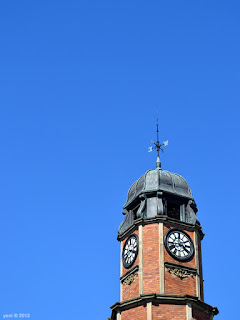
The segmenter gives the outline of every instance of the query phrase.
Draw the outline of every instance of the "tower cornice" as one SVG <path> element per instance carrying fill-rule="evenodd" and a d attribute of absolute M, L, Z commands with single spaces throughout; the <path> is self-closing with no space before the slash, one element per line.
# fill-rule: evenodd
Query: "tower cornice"
<path fill-rule="evenodd" d="M 174 219 L 169 217 L 165 215 L 159 215 L 154 217 L 148 218 L 139 218 L 135 220 L 134 220 L 133 224 L 120 235 L 121 234 L 118 235 L 117 240 L 120 241 L 124 240 L 127 237 L 133 232 L 138 229 L 139 224 L 144 226 L 144 225 L 156 223 L 161 223 L 173 225 L 180 228 L 191 231 L 196 231 L 199 235 L 201 240 L 203 239 L 204 235 L 203 231 L 201 226 L 197 224 L 192 224 Z"/>
<path fill-rule="evenodd" d="M 153 304 L 167 304 L 182 305 L 186 305 L 189 303 L 193 306 L 197 307 L 198 309 L 206 311 L 211 315 L 217 315 L 219 312 L 216 306 L 213 307 L 200 300 L 196 297 L 189 295 L 163 295 L 152 293 L 154 294 L 142 294 L 139 296 L 132 299 L 126 300 L 122 302 L 118 302 L 114 304 L 110 307 L 112 310 L 112 317 L 109 319 L 114 319 L 114 315 L 116 312 L 120 312 L 133 308 L 140 306 L 145 305 L 150 302 Z"/>

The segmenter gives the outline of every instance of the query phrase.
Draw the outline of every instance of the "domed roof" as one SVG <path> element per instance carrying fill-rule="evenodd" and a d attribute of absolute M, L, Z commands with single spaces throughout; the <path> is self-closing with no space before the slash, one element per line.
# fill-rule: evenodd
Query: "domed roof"
<path fill-rule="evenodd" d="M 126 205 L 125 203 L 124 207 L 125 207 L 140 194 L 143 192 L 160 191 L 166 192 L 172 194 L 190 199 L 193 199 L 191 191 L 185 179 L 181 176 L 177 174 L 162 170 L 159 167 L 154 170 L 149 170 L 134 183 L 130 188 L 128 192 Z"/>

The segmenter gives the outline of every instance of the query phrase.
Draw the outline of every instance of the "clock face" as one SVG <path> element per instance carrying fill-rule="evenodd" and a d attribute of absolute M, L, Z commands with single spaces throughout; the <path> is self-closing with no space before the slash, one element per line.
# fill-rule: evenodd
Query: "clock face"
<path fill-rule="evenodd" d="M 171 256 L 175 259 L 179 261 L 187 261 L 192 259 L 194 255 L 194 246 L 192 241 L 190 237 L 186 232 L 176 229 L 170 229 L 166 234 L 164 240 L 164 242 L 166 249 Z"/>
<path fill-rule="evenodd" d="M 137 235 L 133 234 L 130 236 L 129 236 L 124 245 L 122 253 L 122 258 L 123 264 L 125 268 L 130 268 L 136 260 L 138 252 L 138 239 Z"/>

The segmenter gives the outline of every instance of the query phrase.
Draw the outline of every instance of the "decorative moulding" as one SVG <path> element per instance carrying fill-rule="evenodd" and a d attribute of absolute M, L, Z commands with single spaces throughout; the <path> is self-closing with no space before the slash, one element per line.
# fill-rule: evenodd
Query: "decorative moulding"
<path fill-rule="evenodd" d="M 132 299 L 127 300 L 120 302 L 118 302 L 111 306 L 112 311 L 112 315 L 111 320 L 115 320 L 116 319 L 115 314 L 116 316 L 116 312 L 121 312 L 133 308 L 137 307 L 141 305 L 146 305 L 146 303 L 151 302 L 157 304 L 174 304 L 187 305 L 189 302 L 193 306 L 205 311 L 209 314 L 213 315 L 217 315 L 219 312 L 217 308 L 218 307 L 213 307 L 200 300 L 199 299 L 199 298 L 195 296 L 185 295 L 170 295 L 150 294 L 143 294 L 139 296 Z"/>
<path fill-rule="evenodd" d="M 171 274 L 178 277 L 182 280 L 186 278 L 190 277 L 194 278 L 197 274 L 197 270 L 196 269 L 184 266 L 177 265 L 172 263 L 165 262 L 164 264 L 167 271 Z"/>
<path fill-rule="evenodd" d="M 202 231 L 202 227 L 200 225 L 196 224 L 191 224 L 171 218 L 165 215 L 160 215 L 150 218 L 140 218 L 136 219 L 130 227 L 125 230 L 122 234 L 118 234 L 117 241 L 122 241 L 126 238 L 133 232 L 137 229 L 139 225 L 145 225 L 155 223 L 163 223 L 167 225 L 172 225 L 175 227 L 190 231 L 197 231 L 199 235 L 201 240 L 203 239 L 204 235 Z"/>
<path fill-rule="evenodd" d="M 135 279 L 138 274 L 139 266 L 136 266 L 127 272 L 121 277 L 120 278 L 121 283 L 124 285 L 131 285 L 131 284 Z"/>

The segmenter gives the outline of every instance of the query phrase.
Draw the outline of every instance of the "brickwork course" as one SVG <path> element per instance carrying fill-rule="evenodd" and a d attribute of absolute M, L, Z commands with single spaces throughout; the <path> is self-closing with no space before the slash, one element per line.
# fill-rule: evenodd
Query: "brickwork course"
<path fill-rule="evenodd" d="M 153 306 L 152 319 L 153 320 L 186 320 L 186 306 L 182 305 L 170 305 L 166 304 L 166 305 L 157 306 Z"/>
<path fill-rule="evenodd" d="M 121 320 L 146 320 L 147 318 L 147 310 L 146 306 L 140 306 L 138 307 L 124 311 L 121 314 Z"/>

